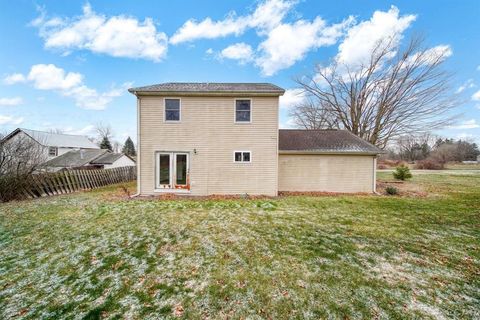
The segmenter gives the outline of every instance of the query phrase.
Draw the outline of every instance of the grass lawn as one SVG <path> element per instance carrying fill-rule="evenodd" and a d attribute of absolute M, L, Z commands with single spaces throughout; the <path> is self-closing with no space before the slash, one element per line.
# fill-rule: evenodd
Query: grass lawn
<path fill-rule="evenodd" d="M 480 317 L 480 175 L 435 175 L 421 174 L 408 184 L 424 190 L 428 195 L 415 197 L 359 196 L 290 197 L 259 200 L 130 200 L 122 198 L 119 186 L 88 192 L 29 201 L 0 204 L 0 318 L 74 318 L 78 319 L 113 318 L 233 318 L 268 319 L 305 318 L 309 319 L 328 318 L 453 318 L 464 319 Z M 381 173 L 379 179 L 388 180 L 391 174 Z"/>

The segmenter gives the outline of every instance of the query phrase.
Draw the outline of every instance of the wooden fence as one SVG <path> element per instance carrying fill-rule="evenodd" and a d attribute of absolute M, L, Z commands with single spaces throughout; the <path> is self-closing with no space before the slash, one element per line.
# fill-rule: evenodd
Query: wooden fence
<path fill-rule="evenodd" d="M 128 182 L 136 179 L 136 166 L 128 166 L 109 169 L 75 170 L 65 171 L 54 173 L 46 173 L 30 175 L 31 179 L 23 191 L 24 198 L 35 198 L 70 193 L 82 190 L 89 190 L 117 183 Z"/>

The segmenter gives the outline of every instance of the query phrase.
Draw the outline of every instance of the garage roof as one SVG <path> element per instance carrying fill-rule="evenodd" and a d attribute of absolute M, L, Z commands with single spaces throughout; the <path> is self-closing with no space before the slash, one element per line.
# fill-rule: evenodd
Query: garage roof
<path fill-rule="evenodd" d="M 279 129 L 279 152 L 288 152 L 301 153 L 305 152 L 312 153 L 334 153 L 357 154 L 377 154 L 384 153 L 384 151 L 346 130 L 336 130 L 334 129 L 322 130 L 286 129 Z"/>

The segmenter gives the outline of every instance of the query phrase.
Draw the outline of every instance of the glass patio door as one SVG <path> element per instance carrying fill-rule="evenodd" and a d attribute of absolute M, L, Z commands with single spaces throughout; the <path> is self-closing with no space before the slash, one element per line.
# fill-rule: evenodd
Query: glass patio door
<path fill-rule="evenodd" d="M 156 159 L 157 169 L 157 179 L 156 187 L 159 189 L 180 189 L 189 190 L 189 161 L 188 153 L 178 152 L 159 152 Z"/>

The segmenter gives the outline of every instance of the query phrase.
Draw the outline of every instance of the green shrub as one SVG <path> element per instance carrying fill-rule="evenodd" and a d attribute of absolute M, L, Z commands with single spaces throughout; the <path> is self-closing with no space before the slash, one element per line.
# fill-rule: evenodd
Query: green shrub
<path fill-rule="evenodd" d="M 403 181 L 412 178 L 412 175 L 409 168 L 408 167 L 404 165 L 399 165 L 401 166 L 397 166 L 395 171 L 393 173 L 394 178 L 398 180 L 402 180 Z"/>
<path fill-rule="evenodd" d="M 386 194 L 391 195 L 397 195 L 398 193 L 398 189 L 392 186 L 387 186 L 385 190 L 386 192 Z"/>

